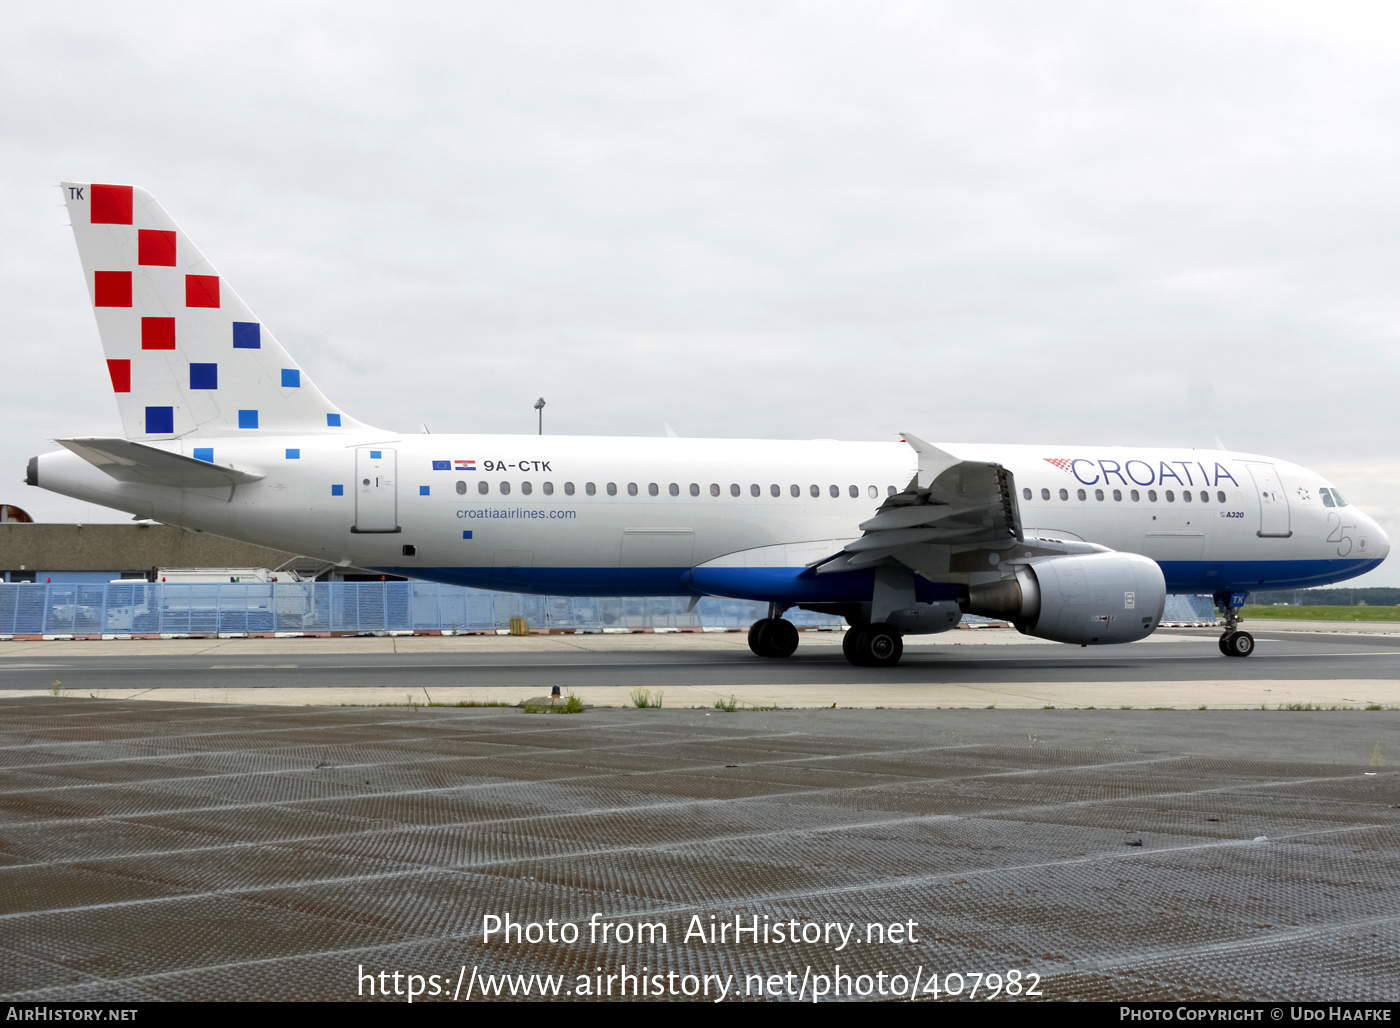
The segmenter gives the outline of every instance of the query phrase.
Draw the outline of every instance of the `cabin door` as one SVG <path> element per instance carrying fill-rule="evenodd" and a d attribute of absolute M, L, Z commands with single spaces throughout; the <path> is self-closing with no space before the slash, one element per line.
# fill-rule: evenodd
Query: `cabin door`
<path fill-rule="evenodd" d="M 356 449 L 356 500 L 354 533 L 396 533 L 400 531 L 397 520 L 396 467 L 396 450 L 390 449 L 364 447 Z"/>

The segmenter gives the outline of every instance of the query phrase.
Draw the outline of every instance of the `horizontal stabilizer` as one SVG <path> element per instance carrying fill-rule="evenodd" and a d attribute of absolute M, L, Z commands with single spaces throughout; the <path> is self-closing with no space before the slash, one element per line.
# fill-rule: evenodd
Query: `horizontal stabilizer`
<path fill-rule="evenodd" d="M 219 488 L 260 481 L 264 475 L 227 466 L 215 464 L 141 443 L 120 438 L 94 437 L 56 441 L 117 481 L 187 488 Z"/>

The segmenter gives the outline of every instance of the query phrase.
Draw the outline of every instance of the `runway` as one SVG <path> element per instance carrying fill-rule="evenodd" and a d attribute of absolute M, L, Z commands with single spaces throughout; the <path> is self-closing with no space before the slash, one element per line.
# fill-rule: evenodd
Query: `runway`
<path fill-rule="evenodd" d="M 1394 711 L 838 710 L 757 711 L 600 709 L 561 717 L 509 709 L 303 707 L 169 703 L 160 690 L 147 702 L 60 696 L 0 697 L 0 990 L 7 1001 L 290 1000 L 418 999 L 547 998 L 698 998 L 718 1001 L 970 997 L 1106 1000 L 1376 1000 L 1400 999 L 1400 753 Z M 492 917 L 522 924 L 518 940 L 485 933 Z"/>
<path fill-rule="evenodd" d="M 1162 630 L 1149 639 L 1129 646 L 1079 648 L 1041 642 L 1007 631 L 956 632 L 909 639 L 903 663 L 892 669 L 855 668 L 843 659 L 837 633 L 804 633 L 800 651 L 787 661 L 754 658 L 741 634 L 661 635 L 394 637 L 334 639 L 259 639 L 0 643 L 0 695 L 74 695 L 104 698 L 163 697 L 167 699 L 291 703 L 515 702 L 559 688 L 595 705 L 626 706 L 634 689 L 665 690 L 673 705 L 706 706 L 731 695 L 744 705 L 789 707 L 1130 706 L 1252 707 L 1297 704 L 1362 707 L 1400 705 L 1400 634 L 1383 632 L 1259 630 L 1257 652 L 1247 659 L 1225 658 L 1217 650 L 1215 629 Z"/>

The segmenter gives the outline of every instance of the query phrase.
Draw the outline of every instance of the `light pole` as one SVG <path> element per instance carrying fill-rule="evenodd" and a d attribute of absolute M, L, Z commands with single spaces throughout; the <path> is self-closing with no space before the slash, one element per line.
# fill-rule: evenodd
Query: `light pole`
<path fill-rule="evenodd" d="M 542 396 L 534 403 L 534 409 L 538 412 L 539 420 L 539 429 L 538 434 L 542 435 L 542 413 L 546 403 L 546 402 Z"/>

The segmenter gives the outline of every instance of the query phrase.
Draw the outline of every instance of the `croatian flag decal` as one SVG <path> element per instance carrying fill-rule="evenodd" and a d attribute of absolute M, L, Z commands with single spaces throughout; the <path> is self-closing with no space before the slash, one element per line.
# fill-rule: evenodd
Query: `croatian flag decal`
<path fill-rule="evenodd" d="M 451 470 L 451 462 L 447 460 L 432 460 L 432 470 L 436 471 L 443 470 Z"/>
<path fill-rule="evenodd" d="M 457 460 L 454 462 L 456 471 L 468 471 L 473 472 L 477 471 L 475 459 L 471 460 Z"/>

